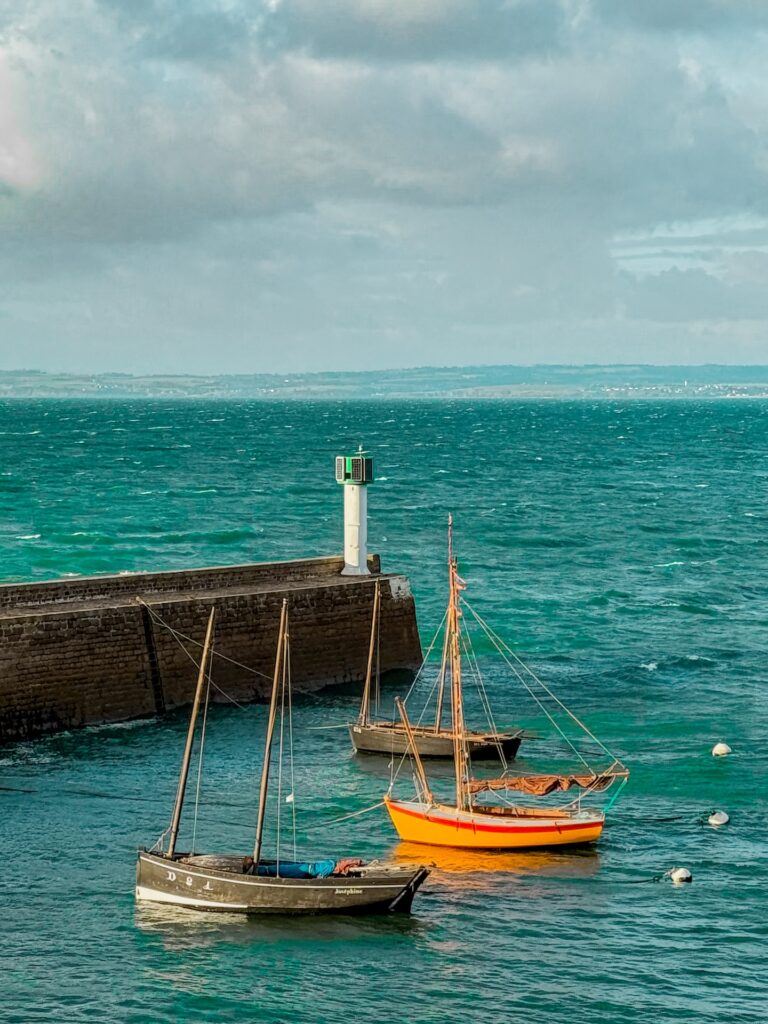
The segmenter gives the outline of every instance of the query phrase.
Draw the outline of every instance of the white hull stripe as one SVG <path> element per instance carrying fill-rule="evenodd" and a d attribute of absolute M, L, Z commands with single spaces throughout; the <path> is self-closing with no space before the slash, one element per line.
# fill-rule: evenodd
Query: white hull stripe
<path fill-rule="evenodd" d="M 247 904 L 236 904 L 210 900 L 198 899 L 192 897 L 180 896 L 159 891 L 141 886 L 136 886 L 136 900 L 158 902 L 197 907 L 213 907 L 229 909 L 235 911 L 249 909 Z"/>

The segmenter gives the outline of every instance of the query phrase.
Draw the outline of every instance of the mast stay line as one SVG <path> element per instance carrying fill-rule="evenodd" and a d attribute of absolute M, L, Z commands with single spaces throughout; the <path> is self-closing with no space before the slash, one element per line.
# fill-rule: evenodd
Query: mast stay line
<path fill-rule="evenodd" d="M 282 604 L 279 631 L 279 638 L 275 663 L 268 722 L 265 740 L 265 747 L 260 784 L 257 822 L 253 858 L 254 864 L 258 867 L 261 852 L 268 788 L 271 748 L 276 716 L 277 699 L 283 661 L 285 654 L 287 627 L 287 601 L 285 597 Z"/>

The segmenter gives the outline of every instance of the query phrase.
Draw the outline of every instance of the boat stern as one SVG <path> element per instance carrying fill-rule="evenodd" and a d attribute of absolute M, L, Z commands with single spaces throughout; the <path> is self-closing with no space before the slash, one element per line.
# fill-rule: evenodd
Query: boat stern
<path fill-rule="evenodd" d="M 412 902 L 417 891 L 431 872 L 427 867 L 420 866 L 418 870 L 414 873 L 404 888 L 391 903 L 388 909 L 391 912 L 408 913 L 411 911 Z"/>

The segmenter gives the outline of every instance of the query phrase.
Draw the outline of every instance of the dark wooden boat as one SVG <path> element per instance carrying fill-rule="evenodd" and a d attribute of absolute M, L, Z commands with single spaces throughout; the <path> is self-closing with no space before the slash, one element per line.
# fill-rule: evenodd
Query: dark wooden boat
<path fill-rule="evenodd" d="M 373 719 L 370 712 L 372 692 L 375 680 L 376 696 L 379 688 L 379 673 L 374 671 L 374 658 L 377 651 L 380 602 L 380 586 L 377 580 L 375 587 L 368 662 L 360 711 L 356 721 L 348 723 L 349 735 L 356 753 L 387 755 L 403 755 L 409 750 L 409 741 L 402 721 Z M 438 684 L 434 722 L 427 726 L 416 724 L 411 726 L 412 741 L 422 758 L 452 759 L 454 752 L 454 734 L 451 727 L 444 728 L 442 723 L 447 661 L 447 630 Z M 474 760 L 497 759 L 503 763 L 515 758 L 523 738 L 534 738 L 534 734 L 522 729 L 507 731 L 479 731 L 467 730 L 464 735 L 469 750 Z"/>
<path fill-rule="evenodd" d="M 201 911 L 247 914 L 284 913 L 340 913 L 409 912 L 416 892 L 430 872 L 426 867 L 363 861 L 354 858 L 308 862 L 286 859 L 277 859 L 262 859 L 262 845 L 278 694 L 282 687 L 284 709 L 286 688 L 290 686 L 287 601 L 283 602 L 261 777 L 254 856 L 178 853 L 176 848 L 199 710 L 207 679 L 206 707 L 211 683 L 207 666 L 213 633 L 214 611 L 210 613 L 171 824 L 153 849 L 138 851 L 135 894 L 137 900 L 169 904 Z M 166 834 L 169 838 L 167 849 L 160 849 Z"/>
<path fill-rule="evenodd" d="M 140 850 L 137 868 L 136 899 L 169 904 L 205 911 L 243 914 L 284 913 L 334 913 L 409 912 L 415 893 L 429 873 L 426 867 L 373 863 L 352 868 L 345 875 L 301 879 L 276 876 L 254 876 L 243 873 L 243 857 L 216 857 L 155 854 Z"/>

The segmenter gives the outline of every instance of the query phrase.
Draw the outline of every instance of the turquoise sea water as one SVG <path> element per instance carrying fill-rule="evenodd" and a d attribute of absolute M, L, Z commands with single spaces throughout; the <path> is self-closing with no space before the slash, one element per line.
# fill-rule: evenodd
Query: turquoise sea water
<path fill-rule="evenodd" d="M 575 1022 L 765 1021 L 767 984 L 768 890 L 766 886 L 768 609 L 768 404 L 757 402 L 177 402 L 27 401 L 0 405 L 0 572 L 7 581 L 328 554 L 341 547 L 341 494 L 333 482 L 332 455 L 363 442 L 374 451 L 379 479 L 370 495 L 370 540 L 388 569 L 410 574 L 425 643 L 443 612 L 445 515 L 454 511 L 461 567 L 472 603 L 630 765 L 633 777 L 596 851 L 476 857 L 399 846 L 381 810 L 332 826 L 329 819 L 376 803 L 387 781 L 387 764 L 351 758 L 344 732 L 315 728 L 344 720 L 357 709 L 355 694 L 328 694 L 299 702 L 294 714 L 299 853 L 384 855 L 434 860 L 437 866 L 407 919 L 241 920 L 134 907 L 134 848 L 154 839 L 167 824 L 185 727 L 184 714 L 0 748 L 0 847 L 3 852 L 0 1021 L 44 1022 L 463 1021 Z M 247 851 L 252 841 L 264 707 L 216 707 L 210 716 L 197 846 Z M 480 654 L 498 721 L 537 724 L 536 714 L 485 648 Z M 650 880 L 678 863 L 693 870 L 694 884 L 680 888 Z M 730 827 L 715 832 L 698 820 L 716 807 L 732 814 Z M 716 761 L 708 752 L 719 738 L 732 744 L 734 756 Z M 534 764 L 537 743 L 523 749 Z"/>

